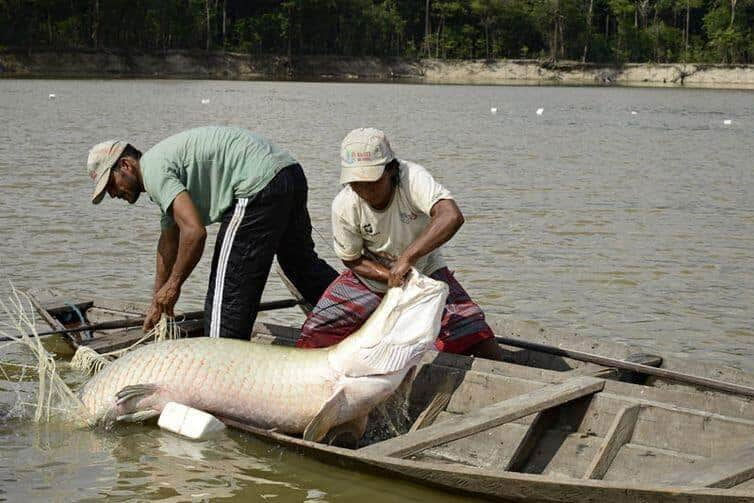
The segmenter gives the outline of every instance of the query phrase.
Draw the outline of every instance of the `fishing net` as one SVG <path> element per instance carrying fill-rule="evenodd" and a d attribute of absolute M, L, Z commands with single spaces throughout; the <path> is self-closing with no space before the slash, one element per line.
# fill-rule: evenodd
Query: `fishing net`
<path fill-rule="evenodd" d="M 0 344 L 0 374 L 5 381 L 13 386 L 16 397 L 15 402 L 4 415 L 9 416 L 29 408 L 34 410 L 33 419 L 38 422 L 50 422 L 54 417 L 77 422 L 90 423 L 89 414 L 81 401 L 62 379 L 59 374 L 54 356 L 46 350 L 37 334 L 33 307 L 28 297 L 11 285 L 12 290 L 7 301 L 0 300 L 0 307 L 5 314 L 4 320 L 0 322 L 0 335 L 11 340 Z M 29 389 L 29 380 L 35 376 L 37 384 L 36 390 Z M 28 350 L 22 355 L 10 350 L 19 347 Z"/>
<path fill-rule="evenodd" d="M 92 375 L 98 372 L 114 360 L 125 354 L 134 348 L 144 343 L 154 341 L 171 340 L 180 338 L 185 334 L 175 321 L 175 317 L 169 317 L 163 313 L 161 318 L 151 331 L 129 346 L 115 351 L 104 353 L 98 353 L 92 349 L 86 346 L 79 346 L 70 363 L 70 366 L 88 375 Z"/>

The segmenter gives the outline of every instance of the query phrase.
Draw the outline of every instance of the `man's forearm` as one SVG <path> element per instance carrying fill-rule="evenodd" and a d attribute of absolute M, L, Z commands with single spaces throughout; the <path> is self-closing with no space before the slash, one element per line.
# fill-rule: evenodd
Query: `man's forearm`
<path fill-rule="evenodd" d="M 175 226 L 170 228 L 162 230 L 159 240 L 157 250 L 155 279 L 154 286 L 154 292 L 159 291 L 168 279 L 172 271 L 177 257 L 179 241 L 179 229 Z"/>
<path fill-rule="evenodd" d="M 190 274 L 201 257 L 206 239 L 206 230 L 187 191 L 182 191 L 173 199 L 172 210 L 175 225 L 163 230 L 158 248 L 158 259 L 155 286 L 156 290 L 142 328 L 146 332 L 153 328 L 163 314 L 173 316 L 174 307 L 180 296 L 182 284 Z"/>
<path fill-rule="evenodd" d="M 435 250 L 452 238 L 464 222 L 463 216 L 453 200 L 442 200 L 436 204 L 433 209 L 430 222 L 421 234 L 407 248 L 402 255 L 413 264 L 420 258 Z"/>
<path fill-rule="evenodd" d="M 166 282 L 171 282 L 175 287 L 180 287 L 189 276 L 202 256 L 206 238 L 206 231 L 203 227 L 180 232 L 178 242 L 176 258 Z"/>
<path fill-rule="evenodd" d="M 351 261 L 343 261 L 346 266 L 352 271 L 362 277 L 386 283 L 388 281 L 389 269 L 382 264 L 374 260 L 364 257 L 359 257 L 361 258 Z"/>

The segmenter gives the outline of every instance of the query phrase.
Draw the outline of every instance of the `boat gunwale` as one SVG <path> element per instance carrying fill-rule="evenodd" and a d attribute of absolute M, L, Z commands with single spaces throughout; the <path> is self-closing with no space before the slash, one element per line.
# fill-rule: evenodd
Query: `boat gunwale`
<path fill-rule="evenodd" d="M 609 495 L 613 503 L 630 503 L 649 500 L 636 499 L 641 494 L 647 494 L 652 496 L 663 495 L 674 501 L 685 496 L 708 496 L 712 498 L 726 498 L 725 501 L 738 501 L 734 498 L 746 498 L 739 501 L 754 501 L 754 496 L 751 492 L 732 489 L 709 488 L 696 486 L 667 486 L 646 484 L 642 485 L 596 479 L 579 479 L 561 478 L 538 474 L 508 471 L 500 473 L 490 469 L 467 466 L 459 463 L 434 463 L 388 456 L 372 455 L 355 450 L 308 441 L 281 433 L 252 426 L 231 418 L 218 416 L 225 424 L 264 439 L 269 440 L 287 447 L 299 448 L 332 456 L 337 460 L 346 460 L 381 469 L 390 474 L 404 476 L 402 469 L 413 468 L 447 476 L 448 472 L 441 467 L 451 467 L 454 474 L 488 478 L 492 481 L 510 482 L 517 481 L 528 484 L 553 485 L 560 487 L 577 489 L 586 488 L 615 491 Z M 499 498 L 526 498 L 537 497 L 535 492 L 525 495 L 490 493 L 481 493 L 474 491 L 469 494 L 482 494 Z M 440 480 L 420 479 L 431 484 L 465 492 L 460 485 L 447 485 Z M 556 501 L 569 502 L 573 499 L 548 499 L 547 501 Z M 407 480 L 417 481 L 417 477 L 405 476 Z M 608 495 L 594 495 L 603 498 Z M 590 500 L 597 502 L 603 499 Z"/>

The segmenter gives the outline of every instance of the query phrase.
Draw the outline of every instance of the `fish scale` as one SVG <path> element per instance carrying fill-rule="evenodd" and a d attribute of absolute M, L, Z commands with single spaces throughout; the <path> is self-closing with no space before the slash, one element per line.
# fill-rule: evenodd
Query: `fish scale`
<path fill-rule="evenodd" d="M 389 289 L 380 305 L 363 327 L 346 339 L 347 343 L 324 349 L 303 349 L 251 343 L 234 339 L 202 338 L 161 341 L 138 348 L 109 364 L 81 388 L 79 396 L 96 423 L 119 418 L 133 420 L 159 414 L 166 403 L 173 401 L 217 415 L 231 417 L 259 427 L 276 429 L 285 433 L 308 433 L 312 439 L 319 440 L 334 426 L 358 420 L 362 430 L 371 409 L 390 395 L 427 350 L 431 348 L 438 333 L 447 291 L 445 284 L 415 273 L 404 287 Z M 127 392 L 120 403 L 116 403 L 116 394 L 128 387 Z"/>

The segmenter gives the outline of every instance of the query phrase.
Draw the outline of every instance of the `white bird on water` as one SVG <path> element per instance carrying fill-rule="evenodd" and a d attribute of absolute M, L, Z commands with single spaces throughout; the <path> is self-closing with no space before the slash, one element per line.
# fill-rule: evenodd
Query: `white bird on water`
<path fill-rule="evenodd" d="M 490 107 L 490 112 L 491 114 L 495 114 L 497 113 L 497 109 L 496 107 L 492 107 L 491 109 Z"/>
<path fill-rule="evenodd" d="M 723 120 L 723 124 L 726 125 L 730 125 L 732 124 L 732 120 L 728 119 L 724 119 L 726 120 Z"/>
<path fill-rule="evenodd" d="M 208 99 L 202 99 L 201 102 L 203 104 L 209 104 L 210 102 L 210 100 Z"/>
<path fill-rule="evenodd" d="M 52 100 L 56 98 L 56 94 L 50 93 L 47 98 Z"/>
<path fill-rule="evenodd" d="M 539 116 L 541 116 L 543 114 L 544 110 L 543 108 L 539 108 L 536 110 L 536 114 Z"/>

